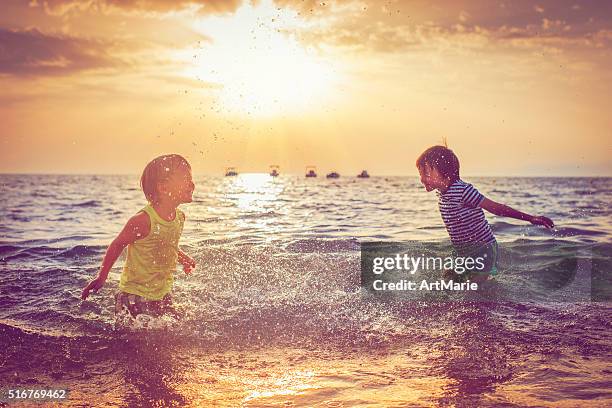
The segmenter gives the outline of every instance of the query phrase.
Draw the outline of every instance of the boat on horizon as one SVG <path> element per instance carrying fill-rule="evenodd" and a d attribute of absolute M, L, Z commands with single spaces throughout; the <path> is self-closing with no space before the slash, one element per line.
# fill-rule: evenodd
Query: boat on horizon
<path fill-rule="evenodd" d="M 356 176 L 359 178 L 369 178 L 370 176 L 367 171 L 367 170 L 363 169 L 361 173 Z"/>
<path fill-rule="evenodd" d="M 340 177 L 340 174 L 334 170 L 326 175 L 326 178 L 331 179 L 336 179 Z"/>
<path fill-rule="evenodd" d="M 225 176 L 228 177 L 237 176 L 238 174 L 235 167 L 227 167 L 225 172 Z"/>
<path fill-rule="evenodd" d="M 279 172 L 280 166 L 276 165 L 270 165 L 270 176 L 275 177 L 279 176 L 280 173 Z"/>
<path fill-rule="evenodd" d="M 315 166 L 307 166 L 306 168 L 306 172 L 305 177 L 308 178 L 315 178 L 317 177 L 316 168 Z"/>

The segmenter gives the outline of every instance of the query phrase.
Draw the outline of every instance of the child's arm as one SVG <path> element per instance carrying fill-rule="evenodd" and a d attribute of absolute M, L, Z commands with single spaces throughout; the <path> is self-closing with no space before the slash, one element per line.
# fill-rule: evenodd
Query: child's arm
<path fill-rule="evenodd" d="M 178 251 L 178 261 L 183 267 L 185 274 L 189 275 L 191 272 L 194 267 L 195 269 L 196 264 L 195 260 L 189 256 L 183 251 L 179 248 Z M 183 219 L 183 222 L 185 222 L 186 218 L 185 214 L 181 211 L 180 213 Z"/>
<path fill-rule="evenodd" d="M 84 301 L 91 291 L 97 292 L 104 284 L 113 265 L 124 249 L 127 245 L 135 241 L 148 235 L 150 227 L 150 223 L 148 214 L 141 212 L 130 218 L 122 230 L 118 235 L 111 243 L 108 248 L 97 276 L 83 289 L 81 297 Z"/>
<path fill-rule="evenodd" d="M 514 218 L 517 219 L 527 221 L 535 225 L 542 225 L 548 228 L 553 228 L 554 224 L 552 220 L 543 216 L 535 216 L 524 213 L 514 209 L 508 206 L 491 200 L 485 197 L 481 202 L 479 206 L 495 215 Z"/>
<path fill-rule="evenodd" d="M 183 266 L 184 271 L 186 274 L 190 274 L 192 269 L 195 268 L 196 264 L 195 260 L 187 255 L 186 253 L 179 249 L 178 252 L 178 260 Z"/>

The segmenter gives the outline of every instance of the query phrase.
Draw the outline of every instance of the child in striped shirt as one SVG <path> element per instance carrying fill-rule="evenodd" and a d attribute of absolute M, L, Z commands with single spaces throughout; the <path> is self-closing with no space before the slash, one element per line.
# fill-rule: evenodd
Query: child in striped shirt
<path fill-rule="evenodd" d="M 462 277 L 469 275 L 471 281 L 484 281 L 491 275 L 496 274 L 497 252 L 497 242 L 483 212 L 484 209 L 496 215 L 514 218 L 550 228 L 554 226 L 552 220 L 546 217 L 530 215 L 516 210 L 510 207 L 487 198 L 480 193 L 476 188 L 460 179 L 459 172 L 459 161 L 453 151 L 444 146 L 433 146 L 422 153 L 416 161 L 416 166 L 420 174 L 420 179 L 427 191 L 438 190 L 440 212 L 453 246 L 458 254 L 462 256 L 476 258 L 481 256 L 485 260 L 478 265 L 484 265 L 482 269 L 475 268 Z"/>

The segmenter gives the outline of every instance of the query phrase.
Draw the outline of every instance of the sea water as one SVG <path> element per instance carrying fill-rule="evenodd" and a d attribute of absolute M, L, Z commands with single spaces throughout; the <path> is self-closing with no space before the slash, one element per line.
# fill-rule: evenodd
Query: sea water
<path fill-rule="evenodd" d="M 611 404 L 612 309 L 609 299 L 612 264 L 611 220 L 612 178 L 464 178 L 490 198 L 530 213 L 550 216 L 557 225 L 552 231 L 517 221 L 486 215 L 500 243 L 499 275 L 494 280 L 507 294 L 501 302 L 415 302 L 404 299 L 369 296 L 360 287 L 360 243 L 372 241 L 441 241 L 447 238 L 434 195 L 425 191 L 415 177 L 312 179 L 287 175 L 245 174 L 235 177 L 197 176 L 193 203 L 182 206 L 187 218 L 180 246 L 198 262 L 190 276 L 177 269 L 173 301 L 186 311 L 182 320 L 142 318 L 127 328 L 117 328 L 113 302 L 124 257 L 118 260 L 101 292 L 81 302 L 80 290 L 96 274 L 107 246 L 128 219 L 146 204 L 136 176 L 0 175 L 0 388 L 68 388 L 70 397 L 62 406 L 110 405 L 157 406 L 452 406 L 602 406 Z M 588 262 L 599 278 L 589 298 L 547 299 L 548 292 L 541 293 L 541 272 L 557 273 L 572 256 Z"/>

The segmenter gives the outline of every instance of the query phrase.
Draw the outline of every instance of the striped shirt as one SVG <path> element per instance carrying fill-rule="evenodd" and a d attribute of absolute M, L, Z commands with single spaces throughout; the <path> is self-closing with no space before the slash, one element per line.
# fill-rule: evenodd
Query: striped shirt
<path fill-rule="evenodd" d="M 458 179 L 450 185 L 444 193 L 438 193 L 439 197 L 438 203 L 440 212 L 453 245 L 460 245 L 486 243 L 496 242 L 490 226 L 485 217 L 483 209 L 478 206 L 485 198 L 479 191 L 470 184 Z"/>

